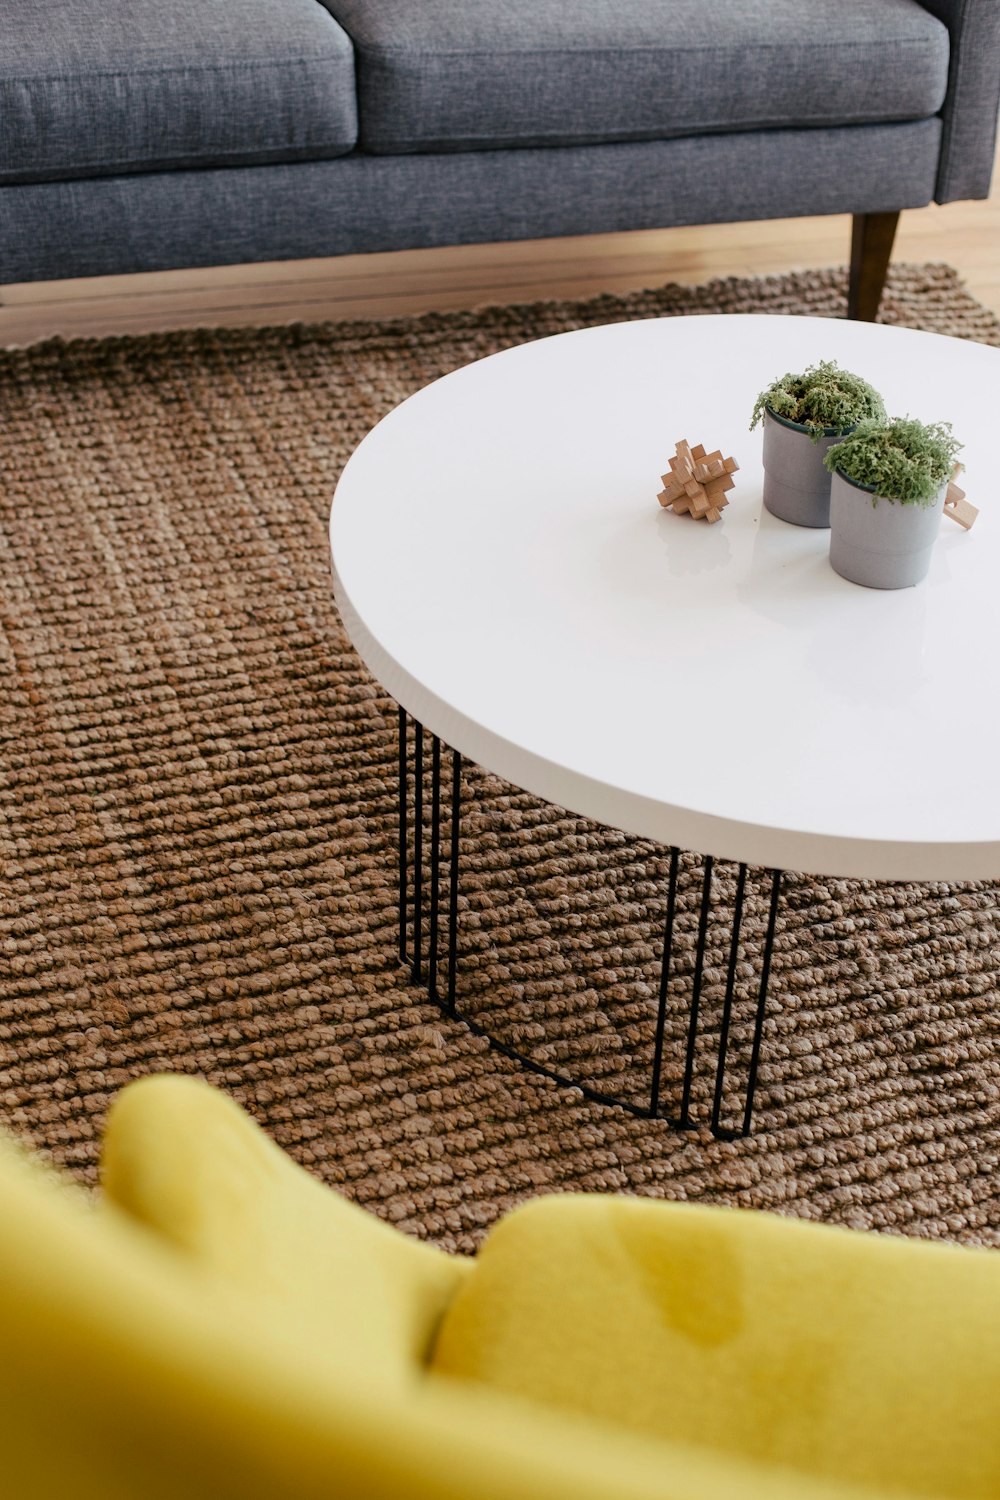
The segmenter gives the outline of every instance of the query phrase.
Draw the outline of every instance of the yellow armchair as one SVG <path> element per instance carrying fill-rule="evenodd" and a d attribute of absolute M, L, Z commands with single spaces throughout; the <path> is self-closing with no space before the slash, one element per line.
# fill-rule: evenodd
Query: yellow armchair
<path fill-rule="evenodd" d="M 329 1191 L 290 1161 L 231 1101 L 194 1079 L 161 1076 L 133 1083 L 115 1103 L 105 1141 L 103 1198 L 94 1199 L 0 1138 L 0 1494 L 13 1500 L 237 1500 L 724 1500 L 830 1500 L 885 1495 L 1000 1496 L 1000 1258 L 995 1253 L 860 1235 L 760 1215 L 634 1200 L 570 1195 L 533 1201 L 496 1227 L 475 1262 L 451 1257 L 401 1235 Z"/>

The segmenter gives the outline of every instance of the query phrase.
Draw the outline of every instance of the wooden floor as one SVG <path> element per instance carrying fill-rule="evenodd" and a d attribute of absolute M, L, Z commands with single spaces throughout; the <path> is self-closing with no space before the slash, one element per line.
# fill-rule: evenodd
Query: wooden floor
<path fill-rule="evenodd" d="M 145 274 L 136 276 L 0 286 L 0 346 L 23 345 L 53 335 L 100 335 L 199 326 L 260 324 L 360 317 L 383 318 L 401 314 L 545 298 L 574 297 L 653 286 L 669 281 L 696 283 L 724 276 L 750 276 L 843 264 L 847 259 L 851 221 L 845 216 L 650 231 L 247 266 Z M 990 200 L 909 211 L 902 216 L 893 258 L 915 262 L 945 262 L 957 268 L 972 293 L 1000 315 L 1000 171 Z"/>

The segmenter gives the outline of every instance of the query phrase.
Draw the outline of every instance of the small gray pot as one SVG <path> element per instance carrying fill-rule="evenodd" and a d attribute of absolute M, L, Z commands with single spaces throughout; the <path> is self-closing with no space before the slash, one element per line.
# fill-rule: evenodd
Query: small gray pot
<path fill-rule="evenodd" d="M 870 588 L 894 589 L 916 585 L 929 571 L 948 486 L 946 479 L 934 500 L 926 504 L 906 503 L 876 495 L 873 490 L 856 484 L 837 471 L 832 477 L 830 562 L 835 571 L 850 581 Z"/>
<path fill-rule="evenodd" d="M 830 526 L 830 474 L 824 467 L 824 458 L 830 447 L 843 439 L 852 428 L 841 430 L 829 429 L 815 442 L 805 426 L 777 416 L 765 407 L 763 432 L 764 504 L 767 510 L 780 519 L 803 527 L 824 528 Z"/>

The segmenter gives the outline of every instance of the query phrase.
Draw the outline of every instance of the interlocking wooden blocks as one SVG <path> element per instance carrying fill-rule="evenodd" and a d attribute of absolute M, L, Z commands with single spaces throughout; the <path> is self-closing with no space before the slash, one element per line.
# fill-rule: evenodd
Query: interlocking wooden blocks
<path fill-rule="evenodd" d="M 678 514 L 689 514 L 694 518 L 714 522 L 720 519 L 722 511 L 729 503 L 725 492 L 733 488 L 735 482 L 730 476 L 740 467 L 733 458 L 723 458 L 720 450 L 707 454 L 703 445 L 690 446 L 686 439 L 677 443 L 675 456 L 669 460 L 670 472 L 661 476 L 664 488 L 658 495 L 659 503 L 666 508 L 671 508 Z"/>

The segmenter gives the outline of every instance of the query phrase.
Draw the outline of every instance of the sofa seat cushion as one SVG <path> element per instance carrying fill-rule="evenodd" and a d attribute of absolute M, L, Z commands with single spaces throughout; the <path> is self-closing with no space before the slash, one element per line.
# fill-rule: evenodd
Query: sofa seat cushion
<path fill-rule="evenodd" d="M 147 171 L 180 166 L 212 166 L 334 157 L 352 149 L 356 141 L 356 103 L 353 52 L 349 39 L 331 15 L 314 0 L 82 0 L 5 0 L 0 38 L 0 183 L 39 181 Z"/>
<path fill-rule="evenodd" d="M 585 6 L 560 0 L 505 0 L 501 6 L 473 0 L 322 0 L 351 36 L 357 52 L 361 145 L 371 152 L 390 153 L 644 140 L 702 133 L 804 125 L 829 126 L 925 118 L 936 113 L 945 99 L 950 41 L 946 28 L 915 0 L 629 0 L 589 0 Z"/>

